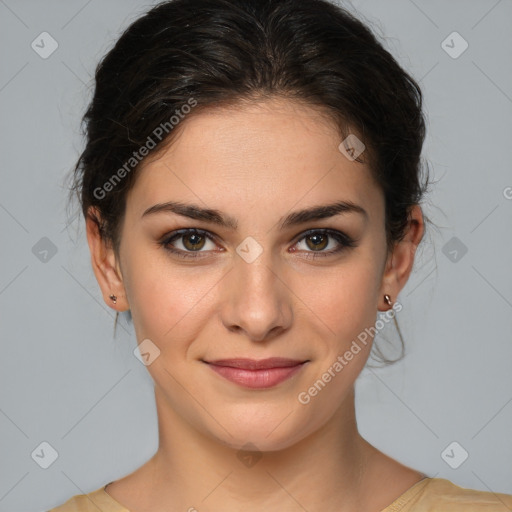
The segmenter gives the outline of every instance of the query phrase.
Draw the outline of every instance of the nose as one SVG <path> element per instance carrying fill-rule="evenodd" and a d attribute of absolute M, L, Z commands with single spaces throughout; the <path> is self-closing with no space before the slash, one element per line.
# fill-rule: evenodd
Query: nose
<path fill-rule="evenodd" d="M 254 261 L 249 263 L 237 255 L 234 259 L 234 266 L 222 282 L 222 301 L 221 314 L 222 322 L 229 331 L 238 333 L 255 342 L 264 342 L 272 339 L 290 328 L 293 318 L 293 313 L 291 301 L 292 292 L 287 285 L 285 277 L 279 270 L 278 266 L 271 261 L 271 257 L 266 255 L 266 250 Z"/>

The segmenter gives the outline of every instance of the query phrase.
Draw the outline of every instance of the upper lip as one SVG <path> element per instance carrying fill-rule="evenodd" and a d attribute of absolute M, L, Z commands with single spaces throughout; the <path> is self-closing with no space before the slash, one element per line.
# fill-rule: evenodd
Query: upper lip
<path fill-rule="evenodd" d="M 275 357 L 258 360 L 242 358 L 236 359 L 222 359 L 210 361 L 205 361 L 206 363 L 221 366 L 253 370 L 274 368 L 293 367 L 303 363 L 307 361 L 290 359 L 288 358 Z"/>

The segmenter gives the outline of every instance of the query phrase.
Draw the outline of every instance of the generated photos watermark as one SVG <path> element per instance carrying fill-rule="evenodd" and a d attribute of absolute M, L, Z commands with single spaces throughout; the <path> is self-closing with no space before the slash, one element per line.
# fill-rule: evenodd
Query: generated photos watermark
<path fill-rule="evenodd" d="M 374 326 L 365 329 L 357 336 L 357 340 L 353 340 L 349 349 L 345 351 L 342 355 L 339 355 L 320 377 L 305 391 L 301 391 L 297 396 L 299 403 L 305 405 L 310 403 L 312 397 L 317 396 L 333 378 L 337 376 L 362 349 L 360 343 L 365 346 L 367 345 L 369 336 L 373 337 L 378 332 L 383 329 L 386 324 L 393 319 L 396 313 L 402 311 L 402 304 L 396 300 L 391 309 L 386 311 L 376 322 Z"/>
<path fill-rule="evenodd" d="M 170 117 L 168 121 L 160 123 L 147 138 L 145 143 L 136 151 L 134 151 L 131 157 L 100 187 L 94 189 L 93 194 L 96 199 L 101 200 L 105 198 L 138 164 L 144 157 L 148 155 L 150 151 L 156 147 L 157 143 L 161 141 L 175 126 L 179 124 L 198 102 L 193 98 L 189 98 L 187 103 L 183 104 L 180 108 L 175 110 L 175 114 Z"/>

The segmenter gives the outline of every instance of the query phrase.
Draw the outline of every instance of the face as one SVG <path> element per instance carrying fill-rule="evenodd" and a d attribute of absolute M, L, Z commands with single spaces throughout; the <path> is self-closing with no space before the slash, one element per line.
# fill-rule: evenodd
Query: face
<path fill-rule="evenodd" d="M 282 99 L 238 108 L 203 111 L 183 121 L 177 138 L 156 160 L 145 162 L 127 200 L 118 261 L 126 305 L 131 311 L 138 343 L 145 341 L 152 363 L 146 366 L 167 406 L 176 417 L 198 431 L 236 449 L 250 442 L 262 450 L 276 450 L 295 444 L 337 417 L 370 353 L 371 338 L 349 357 L 344 357 L 364 330 L 375 325 L 377 308 L 383 308 L 382 293 L 390 293 L 394 298 L 404 283 L 385 271 L 387 260 L 384 224 L 384 198 L 365 164 L 350 160 L 338 148 L 341 141 L 334 125 L 316 111 Z M 344 203 L 350 207 L 320 211 L 310 216 L 311 209 Z M 250 364 L 271 358 L 286 359 L 268 362 L 268 368 L 256 370 Z"/>

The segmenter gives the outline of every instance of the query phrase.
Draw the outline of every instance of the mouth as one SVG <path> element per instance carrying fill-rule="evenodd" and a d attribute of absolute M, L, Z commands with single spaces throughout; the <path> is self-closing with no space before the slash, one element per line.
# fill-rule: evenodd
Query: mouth
<path fill-rule="evenodd" d="M 264 389 L 272 387 L 290 378 L 299 372 L 309 360 L 299 360 L 284 358 L 270 358 L 262 360 L 244 359 L 225 359 L 210 361 L 203 361 L 216 373 L 226 379 L 243 387 L 254 389 Z"/>

